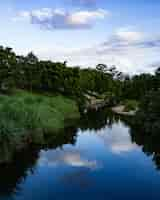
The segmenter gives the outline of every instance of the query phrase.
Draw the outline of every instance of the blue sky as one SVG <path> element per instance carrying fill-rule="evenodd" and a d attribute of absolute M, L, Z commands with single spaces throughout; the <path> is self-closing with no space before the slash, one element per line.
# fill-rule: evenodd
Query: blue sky
<path fill-rule="evenodd" d="M 99 63 L 104 63 L 110 65 L 114 64 L 122 71 L 131 73 L 150 72 L 154 70 L 155 66 L 159 64 L 160 60 L 160 11 L 160 0 L 33 0 L 24 1 L 20 0 L 2 0 L 0 7 L 0 24 L 1 28 L 0 35 L 0 45 L 13 47 L 16 52 L 20 54 L 25 54 L 30 51 L 34 51 L 37 56 L 42 59 L 51 59 L 57 61 L 62 61 L 67 60 L 70 65 L 79 65 L 83 67 L 93 67 Z"/>

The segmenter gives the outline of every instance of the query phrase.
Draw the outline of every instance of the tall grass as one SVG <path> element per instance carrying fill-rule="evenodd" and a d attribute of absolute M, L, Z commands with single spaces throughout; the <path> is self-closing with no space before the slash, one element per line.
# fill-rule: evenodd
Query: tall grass
<path fill-rule="evenodd" d="M 23 134 L 28 131 L 31 130 L 54 131 L 64 127 L 65 119 L 71 118 L 70 119 L 79 117 L 78 107 L 74 101 L 65 97 L 60 95 L 58 96 L 49 96 L 29 93 L 29 92 L 18 90 L 14 94 L 10 96 L 4 95 L 0 95 L 0 135 Z"/>

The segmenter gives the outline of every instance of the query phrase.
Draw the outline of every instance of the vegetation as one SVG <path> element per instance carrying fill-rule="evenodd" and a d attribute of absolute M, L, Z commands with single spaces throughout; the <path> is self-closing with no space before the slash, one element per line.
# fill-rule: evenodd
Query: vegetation
<path fill-rule="evenodd" d="M 131 77 L 118 71 L 115 66 L 108 67 L 107 65 L 102 64 L 98 64 L 95 69 L 81 69 L 78 67 L 71 67 L 67 66 L 67 62 L 56 62 L 39 60 L 32 52 L 25 56 L 16 55 L 11 48 L 0 47 L 0 119 L 1 117 L 0 123 L 1 133 L 5 134 L 11 131 L 15 133 L 21 130 L 45 129 L 56 129 L 60 127 L 64 127 L 64 121 L 68 116 L 73 117 L 78 113 L 76 106 L 76 102 L 78 104 L 80 111 L 84 109 L 86 94 L 92 95 L 97 98 L 105 99 L 109 106 L 117 104 L 121 102 L 125 102 L 125 109 L 128 111 L 137 108 L 137 102 L 140 102 L 139 111 L 136 115 L 141 119 L 137 121 L 143 122 L 147 120 L 146 125 L 141 123 L 141 127 L 146 126 L 145 130 L 150 130 L 154 129 L 158 130 L 159 118 L 160 111 L 158 105 L 159 100 L 160 76 L 160 69 L 159 67 L 154 75 L 148 74 L 142 74 Z"/>
<path fill-rule="evenodd" d="M 152 91 L 147 94 L 144 98 L 140 105 L 140 109 L 137 113 L 137 117 L 140 119 L 136 122 L 139 127 L 143 127 L 143 132 L 147 133 L 145 134 L 151 134 L 149 135 L 155 134 L 159 134 L 160 132 L 160 90 L 156 90 L 158 91 Z"/>
<path fill-rule="evenodd" d="M 4 160 L 9 160 L 12 155 L 6 146 L 16 151 L 17 146 L 26 144 L 34 142 L 45 146 L 45 143 L 51 145 L 59 142 L 59 134 L 58 130 L 65 128 L 66 120 L 71 119 L 71 121 L 80 117 L 79 111 L 83 111 L 87 101 L 90 102 L 100 102 L 104 99 L 108 106 L 114 106 L 123 104 L 126 112 L 137 110 L 136 116 L 131 118 L 126 118 L 125 121 L 130 124 L 132 140 L 143 146 L 143 151 L 148 154 L 152 154 L 154 160 L 158 167 L 160 166 L 159 152 L 160 130 L 160 67 L 156 70 L 155 74 L 145 74 L 135 75 L 131 77 L 118 71 L 114 65 L 110 67 L 104 64 L 99 64 L 94 68 L 81 69 L 78 67 L 73 67 L 67 66 L 67 62 L 56 62 L 39 60 L 32 52 L 25 56 L 16 55 L 11 48 L 0 47 L 0 143 L 1 145 L 0 154 L 4 156 Z M 81 128 L 85 127 L 98 129 L 107 124 L 111 127 L 113 120 L 119 120 L 118 115 L 116 117 L 107 111 L 99 112 L 98 109 L 96 113 L 91 111 L 84 115 L 82 121 Z M 106 116 L 110 116 L 109 120 Z M 66 139 L 64 133 L 64 140 Z M 48 134 L 52 132 L 53 134 Z"/>
<path fill-rule="evenodd" d="M 45 132 L 54 131 L 64 128 L 66 118 L 67 119 L 74 119 L 79 117 L 78 108 L 75 101 L 60 95 L 54 96 L 50 96 L 35 94 L 19 90 L 15 92 L 12 96 L 4 95 L 0 95 L 0 132 L 2 136 L 9 135 L 14 135 L 19 137 L 27 131 L 32 130 L 36 130 Z"/>
<path fill-rule="evenodd" d="M 112 78 L 111 75 L 104 74 L 103 72 L 95 69 L 86 69 L 80 70 L 79 67 L 67 67 L 67 62 L 61 63 L 56 63 L 49 61 L 39 61 L 37 57 L 32 53 L 30 53 L 26 56 L 18 56 L 13 52 L 11 48 L 6 48 L 0 47 L 0 71 L 1 77 L 0 87 L 1 91 L 7 92 L 11 90 L 15 87 L 31 91 L 43 91 L 53 93 L 57 92 L 72 96 L 77 96 L 88 90 L 93 91 L 100 93 L 107 91 L 115 91 L 114 87 L 116 87 Z"/>
<path fill-rule="evenodd" d="M 138 102 L 135 100 L 126 100 L 124 103 L 125 106 L 124 111 L 126 112 L 133 111 L 138 109 Z"/>

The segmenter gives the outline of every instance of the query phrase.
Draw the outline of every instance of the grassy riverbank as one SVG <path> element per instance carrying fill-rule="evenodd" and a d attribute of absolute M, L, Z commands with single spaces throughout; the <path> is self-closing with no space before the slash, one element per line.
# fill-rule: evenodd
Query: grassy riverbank
<path fill-rule="evenodd" d="M 53 132 L 58 130 L 64 128 L 65 124 L 65 120 L 70 119 L 74 119 L 79 117 L 78 107 L 75 101 L 61 95 L 51 96 L 35 94 L 20 90 L 16 90 L 12 95 L 0 95 L 0 135 L 13 135 L 18 136 L 27 132 L 35 130 L 40 130 L 46 132 Z"/>

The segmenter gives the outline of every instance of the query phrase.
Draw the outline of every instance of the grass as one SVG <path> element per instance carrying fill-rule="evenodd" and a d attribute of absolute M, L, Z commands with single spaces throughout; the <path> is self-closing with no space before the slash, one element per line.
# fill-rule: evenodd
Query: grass
<path fill-rule="evenodd" d="M 31 130 L 40 130 L 48 132 L 52 131 L 56 131 L 60 129 L 64 128 L 66 119 L 73 119 L 79 117 L 79 113 L 78 108 L 75 101 L 60 95 L 52 96 L 43 95 L 35 94 L 20 90 L 17 90 L 14 94 L 10 96 L 4 95 L 0 95 L 0 135 L 13 135 L 23 134 Z"/>

